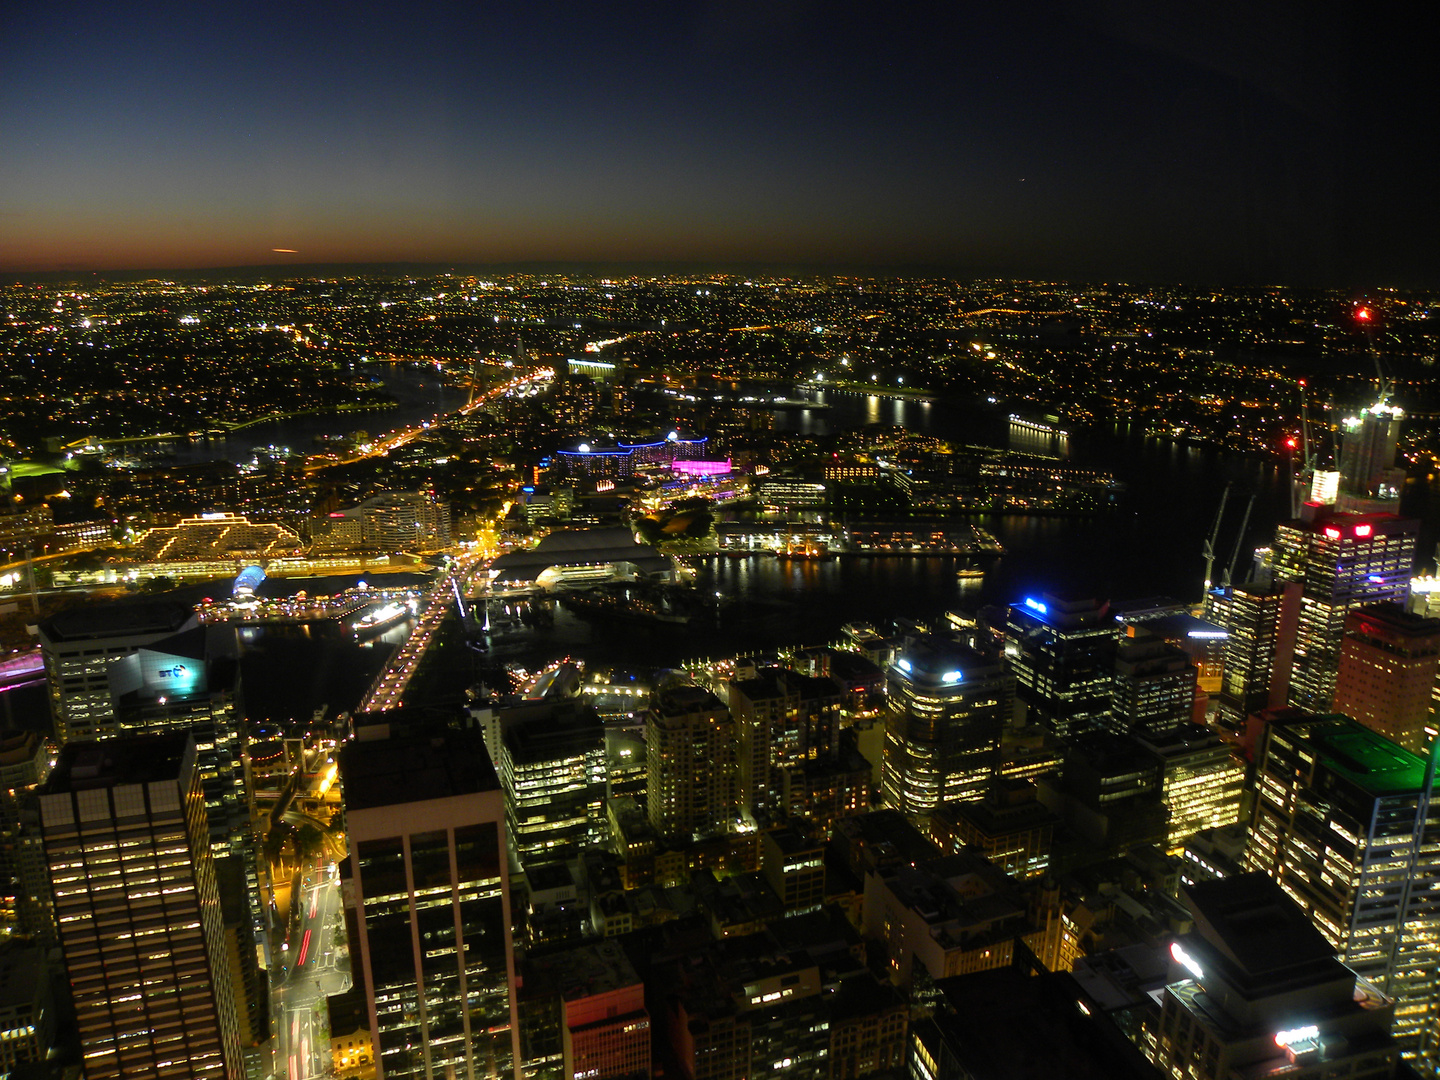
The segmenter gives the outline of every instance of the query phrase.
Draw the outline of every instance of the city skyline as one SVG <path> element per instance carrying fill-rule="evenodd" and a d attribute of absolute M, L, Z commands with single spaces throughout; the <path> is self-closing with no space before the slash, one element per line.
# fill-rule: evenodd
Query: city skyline
<path fill-rule="evenodd" d="M 96 7 L 14 12 L 0 55 L 0 83 L 13 105 L 0 144 L 0 273 L 409 262 L 444 264 L 646 262 L 884 268 L 921 265 L 966 275 L 1413 285 L 1432 280 L 1433 225 L 1413 213 L 1428 195 L 1420 148 L 1428 91 L 1387 29 L 1349 19 L 1343 9 L 1170 5 L 1162 12 L 1115 1 L 1061 10 L 1030 4 L 978 17 L 957 9 L 835 10 L 808 4 L 674 5 L 661 14 L 569 7 L 549 19 L 442 4 L 410 23 L 363 4 L 336 11 L 253 8 L 231 15 L 154 6 L 126 14 Z"/>

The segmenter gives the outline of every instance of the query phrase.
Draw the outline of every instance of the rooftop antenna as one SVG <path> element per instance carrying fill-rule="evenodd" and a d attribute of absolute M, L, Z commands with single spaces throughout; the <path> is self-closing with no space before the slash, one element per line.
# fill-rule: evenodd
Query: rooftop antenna
<path fill-rule="evenodd" d="M 1215 554 L 1214 546 L 1217 538 L 1225 506 L 1231 485 L 1228 481 L 1220 501 L 1214 521 L 1211 533 L 1203 547 L 1203 556 L 1205 560 L 1205 568 L 1204 591 L 1202 597 L 1202 603 L 1211 590 L 1213 582 L 1212 577 Z"/>

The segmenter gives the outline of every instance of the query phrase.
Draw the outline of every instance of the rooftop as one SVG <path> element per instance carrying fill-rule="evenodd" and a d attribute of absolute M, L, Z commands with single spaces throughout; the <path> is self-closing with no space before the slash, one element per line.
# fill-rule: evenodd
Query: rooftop
<path fill-rule="evenodd" d="M 400 805 L 499 789 L 495 771 L 480 740 L 472 732 L 448 731 L 433 736 L 380 739 L 352 742 L 342 750 L 341 767 L 347 807 L 350 811 Z"/>
<path fill-rule="evenodd" d="M 42 622 L 39 627 L 43 637 L 55 642 L 178 633 L 195 614 L 190 606 L 172 600 L 138 603 L 100 603 L 62 612 Z"/>
<path fill-rule="evenodd" d="M 1419 790 L 1424 786 L 1427 767 L 1425 759 L 1345 716 L 1333 715 L 1301 720 L 1285 725 L 1292 730 L 1300 729 L 1326 766 L 1373 795 L 1385 795 Z"/>
<path fill-rule="evenodd" d="M 1252 979 L 1279 976 L 1283 978 L 1297 969 L 1335 964 L 1335 951 L 1301 909 L 1268 874 L 1256 872 L 1195 884 L 1184 889 L 1186 901 L 1196 918 L 1196 933 Z"/>
<path fill-rule="evenodd" d="M 44 791 L 51 794 L 123 785 L 155 783 L 179 778 L 181 766 L 190 738 L 189 732 L 179 731 L 150 735 L 135 735 L 100 741 L 75 741 L 63 747 L 56 766 L 48 778 Z"/>

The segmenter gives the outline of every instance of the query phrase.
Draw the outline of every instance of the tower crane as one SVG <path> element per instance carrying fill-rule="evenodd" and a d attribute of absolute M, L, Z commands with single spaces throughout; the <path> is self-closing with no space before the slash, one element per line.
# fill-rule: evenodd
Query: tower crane
<path fill-rule="evenodd" d="M 1229 565 L 1223 570 L 1220 583 L 1223 587 L 1231 584 L 1236 569 L 1246 530 L 1256 494 L 1252 492 L 1247 503 L 1232 551 Z"/>
<path fill-rule="evenodd" d="M 1203 545 L 1203 556 L 1205 560 L 1205 570 L 1204 589 L 1201 600 L 1202 604 L 1213 586 L 1212 577 L 1215 553 L 1214 547 L 1218 534 L 1231 484 L 1227 482 L 1219 504 L 1210 535 Z"/>

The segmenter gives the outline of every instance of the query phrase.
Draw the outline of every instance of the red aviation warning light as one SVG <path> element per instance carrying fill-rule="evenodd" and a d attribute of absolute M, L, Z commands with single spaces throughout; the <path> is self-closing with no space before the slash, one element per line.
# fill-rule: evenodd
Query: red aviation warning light
<path fill-rule="evenodd" d="M 1372 313 L 1370 308 L 1366 306 L 1362 306 L 1355 310 L 1355 318 L 1361 322 L 1369 322 L 1372 318 Z"/>
<path fill-rule="evenodd" d="M 1297 442 L 1294 437 L 1290 437 L 1285 440 L 1285 448 L 1292 450 L 1296 448 Z"/>

